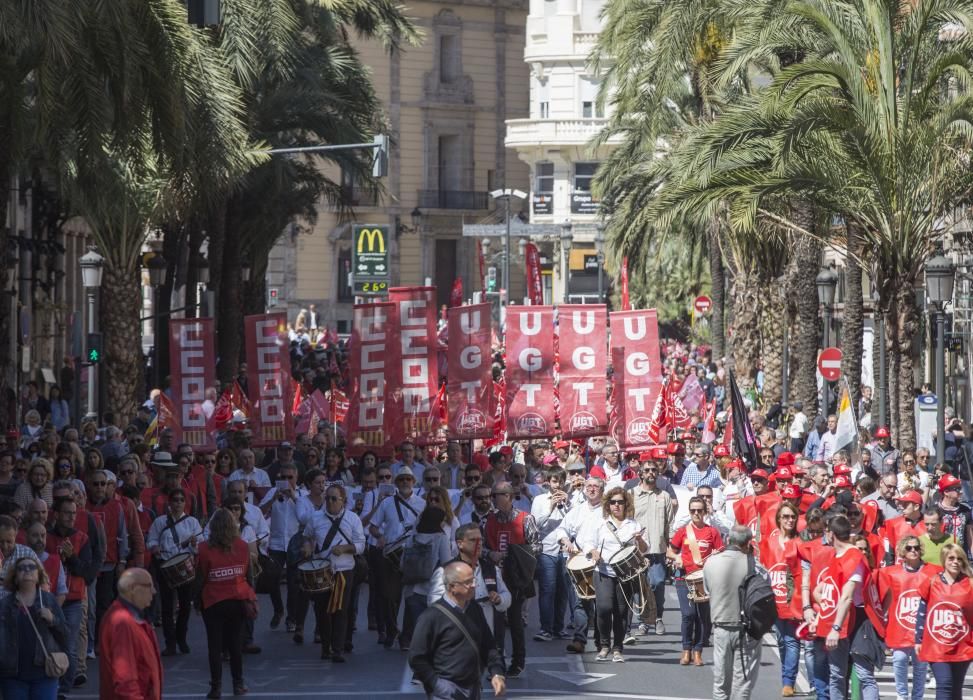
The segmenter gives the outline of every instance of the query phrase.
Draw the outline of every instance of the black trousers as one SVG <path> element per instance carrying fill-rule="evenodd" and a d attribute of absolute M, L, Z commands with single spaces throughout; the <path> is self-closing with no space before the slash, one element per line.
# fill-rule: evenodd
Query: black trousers
<path fill-rule="evenodd" d="M 374 613 L 376 625 L 380 638 L 385 638 L 390 629 L 394 635 L 396 625 L 396 618 L 390 618 L 390 607 L 387 602 L 383 581 L 385 569 L 384 559 L 381 548 L 369 545 L 366 554 L 369 566 L 369 610 Z"/>
<path fill-rule="evenodd" d="M 622 651 L 629 618 L 629 610 L 626 600 L 626 595 L 631 601 L 634 588 L 631 582 L 623 583 L 615 577 L 609 576 L 596 572 L 594 576 L 594 582 L 596 594 L 596 609 L 598 628 L 602 634 L 601 644 L 603 648 L 610 645 L 613 650 Z"/>
<path fill-rule="evenodd" d="M 339 587 L 339 577 L 343 577 L 346 584 L 342 587 L 340 609 L 332 613 L 328 612 L 332 599 L 336 594 L 335 589 L 328 593 L 313 596 L 315 616 L 319 633 L 321 638 L 322 653 L 341 654 L 348 639 L 349 617 L 353 577 L 353 571 L 335 573 L 335 588 Z"/>
<path fill-rule="evenodd" d="M 380 563 L 381 581 L 384 601 L 384 617 L 386 637 L 393 637 L 398 633 L 397 624 L 403 588 L 401 572 L 388 561 L 385 557 L 380 555 Z M 405 630 L 409 635 L 407 639 L 411 638 L 411 630 Z"/>
<path fill-rule="evenodd" d="M 188 627 L 192 604 L 193 584 L 188 583 L 176 588 L 171 588 L 159 569 L 160 563 L 156 561 L 158 588 L 161 606 L 163 633 L 166 647 L 172 647 L 179 643 L 186 644 Z M 178 613 L 176 613 L 175 606 L 178 600 Z"/>
<path fill-rule="evenodd" d="M 269 556 L 283 569 L 286 582 L 286 619 L 293 622 L 296 618 L 295 609 L 299 594 L 296 571 L 296 567 L 286 566 L 286 552 L 277 550 L 269 550 Z M 271 589 L 270 597 L 273 605 L 274 614 L 279 614 L 285 612 L 285 605 L 281 595 L 279 577 Z"/>
<path fill-rule="evenodd" d="M 509 666 L 524 666 L 526 659 L 526 638 L 523 617 L 523 609 L 527 599 L 523 593 L 511 591 L 512 601 L 505 614 L 495 614 L 495 627 L 494 632 L 497 648 L 501 656 L 504 657 L 505 633 L 509 629 L 512 647 Z"/>
<path fill-rule="evenodd" d="M 222 685 L 222 653 L 225 647 L 229 652 L 231 673 L 234 686 L 243 685 L 243 624 L 247 620 L 243 600 L 223 600 L 203 610 L 203 618 L 207 635 L 208 656 L 211 684 Z"/>
<path fill-rule="evenodd" d="M 112 568 L 111 570 L 103 571 L 99 574 L 96 583 L 96 632 L 100 627 L 102 618 L 117 596 L 117 580 L 118 578 L 116 569 Z"/>

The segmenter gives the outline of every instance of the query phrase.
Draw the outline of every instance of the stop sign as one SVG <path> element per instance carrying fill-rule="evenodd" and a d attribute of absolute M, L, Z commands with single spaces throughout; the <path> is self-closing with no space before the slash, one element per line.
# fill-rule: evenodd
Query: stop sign
<path fill-rule="evenodd" d="M 694 307 L 697 312 L 701 314 L 707 313 L 712 308 L 712 301 L 708 296 L 700 295 L 694 301 Z"/>
<path fill-rule="evenodd" d="M 833 347 L 825 349 L 820 353 L 817 364 L 819 372 L 826 381 L 833 382 L 838 380 L 841 374 L 841 367 L 842 353 L 840 349 Z"/>

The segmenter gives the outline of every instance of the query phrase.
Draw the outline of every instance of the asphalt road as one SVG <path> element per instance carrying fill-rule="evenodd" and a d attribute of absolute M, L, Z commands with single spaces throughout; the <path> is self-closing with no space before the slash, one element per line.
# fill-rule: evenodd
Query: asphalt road
<path fill-rule="evenodd" d="M 667 635 L 642 637 L 635 646 L 625 647 L 625 664 L 595 663 L 593 651 L 582 656 L 564 653 L 565 641 L 535 642 L 529 638 L 538 630 L 536 599 L 531 602 L 528 629 L 528 662 L 524 676 L 508 681 L 509 697 L 553 698 L 570 697 L 629 698 L 647 700 L 705 700 L 712 697 L 712 670 L 710 649 L 704 650 L 704 668 L 679 666 L 679 617 L 673 589 L 666 594 L 672 608 L 665 613 Z M 377 646 L 375 632 L 368 632 L 363 610 L 368 590 L 363 588 L 360 615 L 354 650 L 342 666 L 318 659 L 320 648 L 308 642 L 296 646 L 282 626 L 274 632 L 268 628 L 272 610 L 268 596 L 260 596 L 261 613 L 256 623 L 256 641 L 263 653 L 244 656 L 244 674 L 252 697 L 299 698 L 328 698 L 332 697 L 385 698 L 395 696 L 423 696 L 420 686 L 412 685 L 405 652 Z M 201 698 L 209 689 L 205 634 L 201 618 L 194 615 L 190 623 L 190 655 L 164 658 L 164 695 L 168 698 Z M 779 663 L 775 648 L 765 644 L 755 698 L 776 698 L 780 696 Z M 81 699 L 98 698 L 97 661 L 90 661 L 88 685 L 74 690 L 70 697 Z M 232 697 L 228 665 L 224 663 L 224 697 Z"/>

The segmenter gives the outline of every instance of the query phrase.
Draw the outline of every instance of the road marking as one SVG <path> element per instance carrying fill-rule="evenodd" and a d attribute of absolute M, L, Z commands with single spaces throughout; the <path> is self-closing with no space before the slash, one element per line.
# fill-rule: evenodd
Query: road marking
<path fill-rule="evenodd" d="M 544 670 L 540 670 L 539 672 L 557 679 L 579 686 L 585 685 L 603 680 L 609 678 L 613 677 L 617 674 L 598 673 L 584 672 L 580 673 L 572 672 L 561 672 Z"/>

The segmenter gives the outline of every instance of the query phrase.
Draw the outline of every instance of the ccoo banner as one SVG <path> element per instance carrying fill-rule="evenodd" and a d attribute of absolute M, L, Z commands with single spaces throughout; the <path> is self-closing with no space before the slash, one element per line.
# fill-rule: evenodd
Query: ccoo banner
<path fill-rule="evenodd" d="M 613 312 L 610 314 L 611 326 L 611 354 L 613 362 L 615 385 L 613 395 L 617 417 L 615 436 L 620 449 L 635 449 L 653 445 L 650 435 L 650 415 L 661 387 L 661 366 L 657 314 L 654 309 Z"/>
<path fill-rule="evenodd" d="M 397 360 L 389 373 L 391 384 L 399 389 L 387 404 L 388 419 L 385 424 L 393 444 L 397 445 L 405 439 L 414 440 L 419 446 L 434 442 L 441 425 L 436 399 L 439 388 L 437 319 L 436 314 L 436 287 L 397 287 L 389 290 L 389 302 L 395 304 L 398 332 L 392 343 L 399 344 L 389 354 L 389 360 Z"/>
<path fill-rule="evenodd" d="M 509 306 L 506 313 L 506 370 L 505 377 L 508 439 L 525 439 L 554 435 L 556 431 L 555 420 L 555 407 L 552 399 L 554 392 L 554 312 L 552 306 Z"/>
<path fill-rule="evenodd" d="M 387 439 L 386 422 L 389 379 L 392 362 L 390 358 L 389 346 L 395 336 L 394 329 L 395 304 L 386 302 L 354 306 L 349 364 L 352 381 L 349 394 L 349 407 L 347 417 L 347 442 L 350 455 L 356 455 L 368 450 L 389 454 L 392 443 Z"/>
<path fill-rule="evenodd" d="M 560 305 L 559 310 L 558 330 L 560 367 L 559 380 L 560 424 L 562 437 L 566 439 L 606 434 L 608 427 L 607 402 L 607 358 L 606 354 L 607 312 L 603 306 L 591 305 Z"/>
<path fill-rule="evenodd" d="M 449 341 L 447 349 L 448 377 L 447 387 L 449 437 L 466 440 L 479 438 L 488 439 L 494 436 L 495 411 L 491 353 L 492 311 L 490 304 L 479 304 L 448 309 L 448 333 Z"/>
<path fill-rule="evenodd" d="M 174 432 L 174 445 L 184 442 L 198 449 L 215 449 L 215 442 L 206 427 L 207 417 L 203 409 L 207 388 L 215 385 L 214 321 L 207 319 L 171 319 L 169 325 L 169 341 L 171 376 L 171 395 L 177 418 L 172 427 Z"/>
<path fill-rule="evenodd" d="M 285 440 L 293 440 L 294 425 L 290 410 L 292 405 L 292 383 L 286 313 L 245 316 L 245 335 L 248 365 L 249 398 L 254 410 L 250 418 L 252 425 L 255 446 L 269 446 Z"/>

